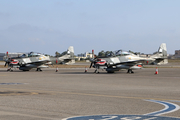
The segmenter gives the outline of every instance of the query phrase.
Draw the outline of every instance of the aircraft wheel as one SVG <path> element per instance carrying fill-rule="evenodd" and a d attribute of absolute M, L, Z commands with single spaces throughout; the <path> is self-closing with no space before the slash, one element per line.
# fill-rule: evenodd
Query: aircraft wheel
<path fill-rule="evenodd" d="M 43 71 L 39 68 L 38 67 L 36 71 Z"/>
<path fill-rule="evenodd" d="M 13 71 L 10 67 L 9 69 L 6 70 L 9 71 L 11 71 L 9 72 Z"/>
<path fill-rule="evenodd" d="M 132 73 L 133 75 L 134 71 L 133 73 L 132 69 L 128 69 L 127 73 Z"/>

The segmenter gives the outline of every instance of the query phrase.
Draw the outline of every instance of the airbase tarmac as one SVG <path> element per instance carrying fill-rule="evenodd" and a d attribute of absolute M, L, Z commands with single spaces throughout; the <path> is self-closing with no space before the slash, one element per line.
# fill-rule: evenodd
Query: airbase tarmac
<path fill-rule="evenodd" d="M 176 107 L 157 116 L 162 116 L 180 118 L 180 111 L 178 106 L 180 106 L 180 68 L 158 68 L 159 75 L 155 75 L 155 68 L 147 68 L 140 70 L 136 70 L 134 74 L 127 74 L 126 71 L 120 71 L 113 74 L 107 74 L 106 71 L 100 71 L 100 74 L 94 74 L 94 68 L 88 69 L 88 73 L 84 73 L 85 68 L 59 68 L 59 72 L 55 72 L 55 68 L 49 68 L 45 69 L 41 72 L 37 72 L 34 70 L 27 72 L 16 70 L 7 73 L 6 68 L 0 68 L 0 119 L 3 120 L 51 120 L 60 120 L 64 118 L 76 116 L 105 115 L 144 115 L 167 108 L 163 104 L 147 101 L 148 100 L 155 100 L 167 102 L 176 105 Z"/>

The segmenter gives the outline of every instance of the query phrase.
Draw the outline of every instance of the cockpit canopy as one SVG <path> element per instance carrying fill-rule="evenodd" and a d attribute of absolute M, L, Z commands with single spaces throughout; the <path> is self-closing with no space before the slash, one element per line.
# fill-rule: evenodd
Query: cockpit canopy
<path fill-rule="evenodd" d="M 126 56 L 131 54 L 133 54 L 127 51 L 121 50 L 116 50 L 118 51 L 114 51 L 110 53 L 109 53 L 108 57 L 115 56 Z"/>
<path fill-rule="evenodd" d="M 31 52 L 29 53 L 25 53 L 21 56 L 19 57 L 38 57 L 42 56 L 42 54 L 35 52 Z"/>

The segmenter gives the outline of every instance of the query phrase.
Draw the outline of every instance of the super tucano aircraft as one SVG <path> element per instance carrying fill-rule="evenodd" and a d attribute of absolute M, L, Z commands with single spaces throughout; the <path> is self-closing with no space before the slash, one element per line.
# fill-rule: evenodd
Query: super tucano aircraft
<path fill-rule="evenodd" d="M 127 73 L 134 73 L 133 70 L 140 69 L 141 69 L 143 64 L 157 65 L 166 64 L 168 63 L 167 56 L 167 51 L 166 44 L 164 43 L 162 43 L 159 48 L 157 53 L 149 57 L 141 57 L 132 53 L 126 51 L 120 50 L 115 51 L 110 53 L 108 56 L 104 57 L 96 57 L 90 60 L 91 62 L 90 69 L 93 66 L 95 68 L 95 72 L 93 73 L 99 73 L 99 69 L 104 69 L 108 72 L 106 73 L 114 73 L 115 71 L 119 71 L 121 69 L 127 69 Z M 94 55 L 94 50 L 93 53 Z"/>
<path fill-rule="evenodd" d="M 12 68 L 19 68 L 19 70 L 28 71 L 32 69 L 33 68 L 37 68 L 36 72 L 37 71 L 42 71 L 41 68 L 45 68 L 49 67 L 45 65 L 49 65 L 65 63 L 66 64 L 71 63 L 75 63 L 71 61 L 75 60 L 74 59 L 74 50 L 73 46 L 70 46 L 68 49 L 66 54 L 61 57 L 52 57 L 46 56 L 42 54 L 34 52 L 31 52 L 18 57 L 9 58 L 8 51 L 7 54 L 4 59 L 5 61 L 5 67 L 7 64 L 10 68 L 6 71 L 12 71 Z"/>

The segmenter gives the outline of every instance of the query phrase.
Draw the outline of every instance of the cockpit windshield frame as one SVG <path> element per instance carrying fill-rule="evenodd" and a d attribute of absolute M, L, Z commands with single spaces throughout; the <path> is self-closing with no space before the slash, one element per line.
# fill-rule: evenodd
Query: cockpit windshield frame
<path fill-rule="evenodd" d="M 25 57 L 38 57 L 42 56 L 42 54 L 37 52 L 28 52 L 30 53 L 25 53 L 20 56 L 20 57 L 24 58 Z"/>
<path fill-rule="evenodd" d="M 40 57 L 42 54 L 35 52 L 30 52 L 28 55 L 28 57 Z"/>
<path fill-rule="evenodd" d="M 108 57 L 122 56 L 125 56 L 133 54 L 127 51 L 121 50 L 115 50 L 117 51 L 110 52 L 108 55 Z"/>

